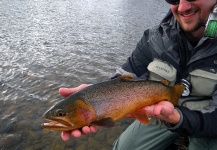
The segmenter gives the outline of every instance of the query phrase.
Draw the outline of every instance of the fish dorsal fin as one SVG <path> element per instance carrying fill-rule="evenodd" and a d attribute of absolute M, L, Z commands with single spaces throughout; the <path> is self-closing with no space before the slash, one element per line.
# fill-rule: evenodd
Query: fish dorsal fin
<path fill-rule="evenodd" d="M 169 85 L 169 84 L 168 80 L 161 80 L 160 82 L 165 85 Z"/>
<path fill-rule="evenodd" d="M 125 74 L 124 75 L 117 77 L 121 80 L 130 79 L 133 79 L 133 75 L 131 74 Z"/>
<path fill-rule="evenodd" d="M 100 120 L 92 122 L 91 124 L 104 127 L 113 127 L 115 125 L 114 120 L 110 117 L 106 118 L 104 118 Z"/>

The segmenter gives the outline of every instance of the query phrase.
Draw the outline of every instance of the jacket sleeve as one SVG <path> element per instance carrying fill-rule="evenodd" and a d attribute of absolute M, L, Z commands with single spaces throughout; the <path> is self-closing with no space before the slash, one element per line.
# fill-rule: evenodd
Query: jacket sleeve
<path fill-rule="evenodd" d="M 212 101 L 209 106 L 203 109 L 194 111 L 182 106 L 176 106 L 176 108 L 180 113 L 181 117 L 180 121 L 176 126 L 172 127 L 170 125 L 166 124 L 167 128 L 173 132 L 177 132 L 178 133 L 182 136 L 199 137 L 217 137 L 217 125 L 216 127 L 217 121 L 217 91 L 215 91 L 214 95 L 213 93 Z"/>
<path fill-rule="evenodd" d="M 126 63 L 123 64 L 121 68 L 123 70 L 127 72 L 133 73 L 134 74 L 138 77 L 140 77 L 147 72 L 147 68 L 148 64 L 152 61 L 152 53 L 149 47 L 148 39 L 149 39 L 150 30 L 146 30 L 144 33 L 143 37 L 141 39 L 137 44 L 136 49 L 132 52 L 131 56 L 127 59 Z M 120 72 L 119 74 L 121 74 Z"/>

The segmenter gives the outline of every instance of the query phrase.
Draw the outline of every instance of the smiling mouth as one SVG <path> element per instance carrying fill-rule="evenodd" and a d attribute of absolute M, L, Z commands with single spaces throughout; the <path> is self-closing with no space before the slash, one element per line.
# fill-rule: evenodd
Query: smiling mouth
<path fill-rule="evenodd" d="M 195 12 L 191 12 L 193 13 L 183 14 L 180 15 L 184 17 L 189 17 L 195 14 Z"/>
<path fill-rule="evenodd" d="M 190 17 L 197 13 L 197 10 L 193 11 L 191 11 L 184 13 L 180 13 L 179 11 L 179 15 L 181 15 L 183 17 Z"/>

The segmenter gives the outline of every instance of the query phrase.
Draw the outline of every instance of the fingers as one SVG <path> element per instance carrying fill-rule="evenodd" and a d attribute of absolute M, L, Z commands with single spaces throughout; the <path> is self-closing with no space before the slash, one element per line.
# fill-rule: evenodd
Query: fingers
<path fill-rule="evenodd" d="M 82 133 L 86 135 L 90 133 L 91 132 L 90 127 L 86 126 L 84 126 L 81 131 L 82 131 Z"/>
<path fill-rule="evenodd" d="M 154 112 L 154 107 L 156 106 L 152 105 L 151 106 L 147 106 L 144 108 L 146 112 L 146 115 L 150 118 L 155 118 L 156 116 Z"/>
<path fill-rule="evenodd" d="M 61 133 L 61 137 L 63 141 L 68 141 L 70 138 L 70 132 L 66 131 L 64 131 Z"/>
<path fill-rule="evenodd" d="M 154 118 L 158 117 L 157 118 L 161 119 L 162 117 L 166 117 L 173 113 L 174 109 L 174 107 L 170 102 L 166 101 L 162 101 L 158 103 L 157 104 L 145 107 L 146 112 L 148 116 L 149 117 Z"/>
<path fill-rule="evenodd" d="M 94 126 L 90 126 L 90 132 L 95 133 L 98 129 L 100 127 L 96 126 L 92 125 Z"/>
<path fill-rule="evenodd" d="M 86 135 L 90 133 L 95 133 L 99 127 L 97 126 L 91 125 L 93 126 L 84 126 L 81 131 L 83 132 L 81 133 Z"/>
<path fill-rule="evenodd" d="M 62 96 L 67 97 L 73 93 L 77 92 L 77 91 L 82 89 L 90 85 L 88 84 L 81 84 L 80 86 L 73 88 L 61 88 L 60 87 L 59 92 Z"/>
<path fill-rule="evenodd" d="M 81 136 L 82 134 L 80 130 L 73 130 L 72 132 L 68 131 L 62 131 L 61 136 L 62 140 L 64 141 L 68 141 L 70 139 L 70 135 L 71 135 L 76 138 L 82 137 Z M 87 135 L 87 132 L 86 133 Z"/>
<path fill-rule="evenodd" d="M 71 94 L 74 93 L 74 89 L 72 88 L 60 88 L 59 91 L 60 95 L 65 96 L 63 97 L 67 97 Z"/>
<path fill-rule="evenodd" d="M 82 137 L 81 136 L 82 134 L 80 130 L 76 130 L 72 131 L 71 135 L 76 138 Z"/>
<path fill-rule="evenodd" d="M 89 126 L 91 127 L 87 126 L 84 126 L 81 130 L 77 129 L 70 132 L 71 131 L 62 131 L 61 136 L 61 137 L 63 141 L 67 141 L 69 140 L 71 135 L 75 138 L 79 138 L 83 135 L 82 134 L 86 135 L 91 133 L 95 133 L 99 127 L 97 126 Z"/>
<path fill-rule="evenodd" d="M 156 116 L 161 115 L 166 117 L 172 114 L 174 110 L 174 108 L 173 104 L 167 101 L 162 101 L 158 103 L 154 109 L 154 112 Z"/>

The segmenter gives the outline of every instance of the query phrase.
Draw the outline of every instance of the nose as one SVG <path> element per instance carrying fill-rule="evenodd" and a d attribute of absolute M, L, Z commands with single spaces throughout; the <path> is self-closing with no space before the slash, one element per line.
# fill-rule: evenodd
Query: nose
<path fill-rule="evenodd" d="M 192 3 L 187 1 L 188 0 L 180 0 L 180 2 L 178 6 L 178 11 L 180 12 L 184 12 L 190 9 L 191 9 L 192 5 Z"/>

